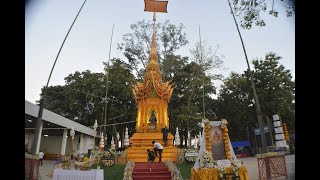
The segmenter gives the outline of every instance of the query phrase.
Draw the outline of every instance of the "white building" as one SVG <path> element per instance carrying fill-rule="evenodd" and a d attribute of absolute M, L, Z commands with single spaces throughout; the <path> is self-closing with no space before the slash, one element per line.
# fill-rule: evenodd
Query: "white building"
<path fill-rule="evenodd" d="M 74 142 L 75 154 L 88 153 L 88 149 L 94 149 L 93 135 L 94 137 L 94 129 L 90 128 L 52 112 L 46 109 L 43 109 L 42 124 L 40 128 L 40 136 L 37 147 L 37 153 L 39 153 L 39 150 L 45 150 L 46 154 L 67 155 L 71 155 L 72 149 L 72 142 L 70 132 L 72 126 L 76 133 L 74 138 Z M 30 152 L 33 144 L 37 117 L 40 107 L 25 100 L 25 141 L 26 149 Z"/>

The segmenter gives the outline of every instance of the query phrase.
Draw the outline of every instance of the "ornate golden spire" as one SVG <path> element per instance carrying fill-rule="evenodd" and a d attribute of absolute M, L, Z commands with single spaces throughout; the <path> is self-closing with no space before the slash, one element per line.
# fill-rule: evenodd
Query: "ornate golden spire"
<path fill-rule="evenodd" d="M 162 75 L 158 61 L 157 47 L 156 36 L 156 27 L 155 23 L 156 19 L 156 12 L 162 12 L 167 13 L 167 1 L 159 1 L 145 0 L 145 11 L 153 12 L 153 31 L 151 45 L 149 55 L 149 59 L 144 76 L 144 83 L 137 83 L 137 85 L 133 87 L 134 94 L 137 99 L 145 99 L 151 96 L 149 94 L 155 94 L 162 99 L 169 100 L 172 93 L 173 87 L 167 82 L 163 82 Z"/>
<path fill-rule="evenodd" d="M 158 62 L 157 46 L 156 37 L 156 28 L 155 24 L 156 18 L 156 11 L 154 11 L 153 20 L 153 30 L 151 46 L 149 54 L 149 60 L 144 77 L 145 81 L 149 81 L 149 82 L 154 84 L 157 83 L 162 82 L 162 76 L 160 70 L 160 68 Z"/>
<path fill-rule="evenodd" d="M 167 12 L 167 5 L 168 1 L 161 1 L 149 0 L 145 0 L 145 11 L 151 12 L 155 13 L 153 15 L 153 30 L 151 46 L 149 56 L 149 62 L 148 67 L 151 63 L 152 64 L 158 65 L 158 59 L 156 43 L 156 30 L 155 26 L 156 16 L 156 12 L 168 13 Z"/>
<path fill-rule="evenodd" d="M 155 63 L 157 64 L 158 59 L 157 50 L 156 44 L 157 46 L 156 39 L 156 31 L 155 24 L 156 18 L 156 14 L 154 11 L 154 15 L 153 20 L 154 21 L 153 26 L 153 30 L 152 39 L 150 52 L 149 57 L 149 64 L 151 63 Z"/>

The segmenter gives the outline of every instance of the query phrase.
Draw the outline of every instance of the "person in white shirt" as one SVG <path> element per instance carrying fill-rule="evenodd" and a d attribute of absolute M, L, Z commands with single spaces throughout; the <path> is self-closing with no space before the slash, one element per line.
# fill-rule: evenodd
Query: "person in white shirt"
<path fill-rule="evenodd" d="M 156 157 L 157 155 L 157 150 L 159 153 L 159 162 L 161 162 L 163 148 L 161 144 L 158 142 L 152 141 L 152 143 L 154 146 L 154 150 Z"/>
<path fill-rule="evenodd" d="M 40 150 L 39 155 L 40 164 L 42 167 L 43 163 L 44 153 L 43 154 L 42 150 Z"/>

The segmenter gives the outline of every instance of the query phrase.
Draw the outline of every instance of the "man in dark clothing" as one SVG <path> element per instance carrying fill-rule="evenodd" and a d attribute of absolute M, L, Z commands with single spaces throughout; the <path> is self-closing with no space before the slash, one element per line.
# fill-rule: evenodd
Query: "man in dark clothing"
<path fill-rule="evenodd" d="M 163 139 L 164 144 L 165 142 L 165 146 L 167 146 L 167 142 L 168 132 L 170 132 L 170 131 L 167 127 L 166 125 L 163 129 L 162 127 Z"/>
<path fill-rule="evenodd" d="M 153 163 L 155 159 L 155 156 L 154 151 L 150 151 L 150 149 L 147 149 L 148 155 L 148 162 L 152 162 Z"/>

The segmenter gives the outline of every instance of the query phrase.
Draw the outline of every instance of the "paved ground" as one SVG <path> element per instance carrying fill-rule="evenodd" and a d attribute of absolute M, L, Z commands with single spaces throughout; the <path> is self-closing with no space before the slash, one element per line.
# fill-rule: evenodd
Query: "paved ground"
<path fill-rule="evenodd" d="M 50 180 L 53 178 L 50 178 L 47 176 L 51 170 L 52 172 L 54 168 L 55 161 L 45 160 L 43 160 L 43 166 L 40 166 L 39 169 L 39 176 L 40 174 L 39 180 Z"/>
<path fill-rule="evenodd" d="M 246 158 L 240 158 L 240 160 L 242 160 L 244 164 L 247 168 L 250 180 L 259 180 L 259 175 L 257 165 L 257 159 L 254 157 L 250 157 Z M 47 176 L 51 170 L 52 172 L 53 170 L 55 161 L 51 161 L 45 160 L 43 162 L 43 166 L 40 166 L 39 170 L 40 176 L 39 180 L 50 180 L 52 179 Z M 288 176 L 288 180 L 294 180 L 295 178 L 295 155 L 287 155 L 286 158 L 287 170 Z M 280 179 L 286 179 L 284 178 L 277 178 Z"/>

